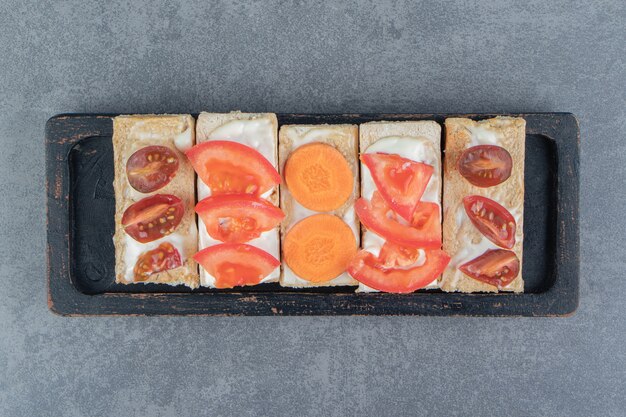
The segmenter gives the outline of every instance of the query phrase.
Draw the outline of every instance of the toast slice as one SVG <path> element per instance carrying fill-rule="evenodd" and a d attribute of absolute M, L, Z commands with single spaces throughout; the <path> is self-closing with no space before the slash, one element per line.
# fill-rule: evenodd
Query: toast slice
<path fill-rule="evenodd" d="M 353 234 L 358 248 L 360 240 L 359 224 L 354 210 L 354 204 L 359 195 L 358 136 L 358 125 L 323 125 L 285 125 L 281 127 L 279 135 L 279 163 L 282 180 L 281 187 L 281 207 L 286 216 L 281 225 L 281 239 L 283 243 L 283 255 L 285 238 L 295 224 L 308 217 L 322 213 L 330 214 L 340 219 L 349 227 Z M 347 163 L 352 174 L 353 180 L 352 189 L 346 201 L 339 207 L 333 210 L 325 211 L 314 210 L 305 207 L 293 197 L 285 180 L 285 166 L 291 155 L 303 145 L 320 144 L 330 145 L 340 153 Z M 282 264 L 282 272 L 280 282 L 282 286 L 295 288 L 337 286 L 356 286 L 358 283 L 344 271 L 333 279 L 317 282 L 301 278 L 289 266 L 283 257 Z"/>
<path fill-rule="evenodd" d="M 195 120 L 189 115 L 123 115 L 113 119 L 113 143 L 115 174 L 114 185 L 116 204 L 114 244 L 116 257 L 116 283 L 128 284 L 137 282 L 150 283 L 162 283 L 172 285 L 185 285 L 192 288 L 198 287 L 199 283 L 197 265 L 192 257 L 197 250 L 197 232 L 194 208 L 195 203 L 194 172 L 183 152 L 195 144 Z M 181 221 L 172 233 L 154 241 L 146 243 L 141 243 L 132 238 L 124 229 L 122 222 L 123 214 L 130 205 L 155 194 L 171 194 L 181 199 L 185 211 Z M 136 190 L 129 182 L 126 169 L 127 160 L 137 151 L 146 146 L 167 146 L 178 158 L 179 165 L 175 175 L 167 185 L 155 191 L 144 193 Z M 163 243 L 170 243 L 176 248 L 180 255 L 182 266 L 177 268 L 155 273 L 140 281 L 135 278 L 134 269 L 140 255 L 159 247 Z"/>
<path fill-rule="evenodd" d="M 464 209 L 463 198 L 470 195 L 484 196 L 495 201 L 505 207 L 513 216 L 516 222 L 515 244 L 512 249 L 520 261 L 520 270 L 518 276 L 500 291 L 523 292 L 524 286 L 522 271 L 524 188 L 525 128 L 524 118 L 498 117 L 480 121 L 462 118 L 448 118 L 445 122 L 444 206 L 443 233 L 443 248 L 452 258 L 440 281 L 441 289 L 448 292 L 499 292 L 497 287 L 471 278 L 459 270 L 459 266 L 474 259 L 490 249 L 499 249 L 496 245 L 483 236 L 479 230 L 471 223 Z M 457 168 L 457 164 L 462 152 L 473 145 L 499 145 L 506 149 L 512 157 L 513 164 L 510 177 L 500 184 L 486 188 L 477 187 L 461 176 Z"/>
<path fill-rule="evenodd" d="M 361 155 L 371 152 L 381 152 L 399 155 L 412 160 L 429 164 L 434 167 L 434 171 L 421 200 L 436 203 L 441 207 L 441 127 L 436 121 L 377 121 L 361 124 L 359 128 L 360 136 L 359 141 Z M 385 240 L 362 226 L 362 248 L 377 256 Z M 370 200 L 376 188 L 368 168 L 361 162 L 361 197 Z M 358 292 L 376 292 L 360 282 Z M 424 288 L 433 289 L 438 288 L 437 279 Z"/>
<path fill-rule="evenodd" d="M 276 169 L 278 165 L 278 141 L 277 137 L 278 127 L 277 116 L 273 113 L 244 113 L 236 111 L 228 113 L 211 113 L 203 112 L 199 115 L 196 126 L 196 139 L 198 144 L 209 141 L 216 140 L 234 141 L 251 147 L 261 153 Z M 280 251 L 279 232 L 278 227 L 262 233 L 260 237 L 246 243 L 257 247 L 272 255 L 275 259 L 280 259 Z M 212 238 L 207 232 L 204 223 L 198 217 L 199 239 L 199 250 L 222 243 Z M 200 266 L 200 280 L 202 286 L 214 287 L 215 279 Z M 198 191 L 198 202 L 210 195 L 210 189 L 199 177 L 197 181 Z M 261 196 L 275 205 L 279 205 L 279 188 L 275 187 L 267 193 Z M 281 268 L 277 268 L 260 282 L 278 282 Z"/>

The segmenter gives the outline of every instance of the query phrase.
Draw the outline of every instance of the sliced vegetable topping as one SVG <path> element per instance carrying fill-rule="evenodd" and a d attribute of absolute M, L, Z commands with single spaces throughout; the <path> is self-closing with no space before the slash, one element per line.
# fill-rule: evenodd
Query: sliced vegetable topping
<path fill-rule="evenodd" d="M 507 209 L 496 202 L 488 198 L 476 195 L 468 196 L 463 199 L 465 210 L 473 225 L 486 237 L 496 245 L 509 249 L 513 248 L 515 243 L 516 223 L 514 218 Z"/>
<path fill-rule="evenodd" d="M 348 163 L 342 154 L 335 148 L 327 144 L 319 143 L 312 143 L 300 147 L 291 154 L 285 165 L 285 181 L 289 190 L 295 199 L 306 208 L 317 211 L 332 211 L 342 206 L 349 198 L 353 190 L 353 173 Z"/>
<path fill-rule="evenodd" d="M 362 161 L 368 167 L 378 191 L 390 207 L 407 221 L 412 221 L 413 213 L 423 194 L 434 171 L 432 166 L 401 157 L 395 154 L 375 153 L 367 153 L 360 156 Z"/>
<path fill-rule="evenodd" d="M 489 250 L 480 256 L 460 266 L 459 269 L 468 276 L 479 281 L 498 287 L 500 289 L 511 283 L 519 274 L 520 264 L 519 260 L 514 252 L 501 249 Z"/>
<path fill-rule="evenodd" d="M 350 260 L 355 254 L 357 250 L 356 240 L 353 232 L 347 224 L 337 217 L 329 214 L 317 214 L 303 219 L 294 225 L 286 235 L 283 244 L 283 256 L 286 263 L 300 278 L 313 282 L 321 282 L 330 280 L 335 278 L 345 271 Z"/>
<path fill-rule="evenodd" d="M 139 282 L 146 281 L 150 275 L 180 267 L 182 264 L 180 255 L 178 251 L 172 244 L 166 242 L 160 244 L 156 249 L 150 250 L 140 255 L 134 267 L 134 281 Z"/>
<path fill-rule="evenodd" d="M 511 156 L 507 150 L 502 147 L 493 145 L 480 145 L 466 149 L 461 155 L 457 163 L 457 167 L 460 174 L 472 184 L 479 187 L 489 187 L 497 185 L 505 181 L 510 177 L 513 163 Z"/>
<path fill-rule="evenodd" d="M 280 262 L 270 254 L 258 248 L 247 244 L 233 243 L 225 243 L 208 247 L 195 254 L 194 258 L 211 276 L 215 278 L 215 288 L 231 288 L 236 286 L 255 285 L 259 283 L 280 265 Z"/>
<path fill-rule="evenodd" d="M 157 190 L 168 184 L 176 174 L 179 166 L 179 159 L 176 153 L 168 147 L 162 146 L 148 146 L 140 149 L 131 155 L 126 164 L 126 171 L 128 180 L 131 186 L 136 190 L 142 193 L 149 193 Z"/>
<path fill-rule="evenodd" d="M 362 197 L 355 202 L 355 210 L 360 220 L 366 228 L 386 239 L 399 245 L 409 247 L 417 247 L 427 249 L 437 249 L 441 247 L 441 226 L 439 208 L 436 203 L 419 203 L 414 213 L 413 223 L 409 225 L 399 221 L 396 214 L 386 203 L 378 192 L 374 192 L 371 203 Z"/>
<path fill-rule="evenodd" d="M 134 239 L 142 243 L 146 243 L 156 240 L 173 232 L 181 221 L 184 213 L 184 207 L 181 199 L 173 195 L 163 194 L 156 194 L 156 195 L 144 198 L 128 207 L 124 213 L 121 221 L 125 231 Z"/>
<path fill-rule="evenodd" d="M 205 225 L 208 234 L 213 238 L 224 242 L 241 243 L 249 241 L 260 236 L 262 232 L 270 230 L 276 227 L 284 217 L 282 210 L 264 199 L 250 195 L 242 194 L 211 196 L 202 200 L 197 204 L 195 209 Z"/>
<path fill-rule="evenodd" d="M 397 267 L 406 267 L 415 264 L 419 258 L 420 254 L 420 248 L 412 248 L 399 245 L 389 241 L 387 241 L 383 244 L 378 257 L 383 266 L 390 268 Z"/>
<path fill-rule="evenodd" d="M 348 273 L 355 279 L 369 287 L 379 291 L 395 293 L 409 293 L 426 286 L 437 278 L 443 271 L 451 258 L 443 251 L 439 249 L 425 251 L 425 261 L 422 265 L 410 268 L 390 268 L 382 261 L 369 252 L 362 250 L 358 252 L 357 256 L 353 258 L 348 267 Z"/>
<path fill-rule="evenodd" d="M 238 193 L 258 196 L 268 191 L 280 183 L 280 176 L 276 170 L 266 158 L 253 148 L 236 142 L 228 141 L 207 141 L 192 147 L 186 154 L 199 177 L 210 189 L 212 195 L 234 194 Z"/>

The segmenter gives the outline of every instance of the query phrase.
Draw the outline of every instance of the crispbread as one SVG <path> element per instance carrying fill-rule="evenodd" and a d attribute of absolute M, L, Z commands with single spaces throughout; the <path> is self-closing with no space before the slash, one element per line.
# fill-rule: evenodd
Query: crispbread
<path fill-rule="evenodd" d="M 379 121 L 364 123 L 359 126 L 359 130 L 360 154 L 365 153 L 369 147 L 382 138 L 395 137 L 425 138 L 431 143 L 434 149 L 436 161 L 433 174 L 431 181 L 435 181 L 432 186 L 437 189 L 438 202 L 441 207 L 441 127 L 436 121 Z M 372 198 L 366 194 L 364 187 L 364 179 L 368 168 L 361 163 L 361 195 L 365 198 Z M 361 230 L 364 249 L 368 249 L 365 244 L 368 234 L 376 235 L 369 231 L 362 225 Z M 360 283 L 357 291 L 369 292 L 376 291 Z M 389 149 L 388 153 L 394 153 L 394 149 Z M 381 238 L 375 240 L 375 242 L 381 242 Z M 430 286 L 426 288 L 436 288 L 436 286 Z M 378 250 L 374 255 L 378 256 Z"/>
<path fill-rule="evenodd" d="M 196 140 L 198 144 L 211 140 L 227 140 L 249 145 L 247 141 L 251 138 L 243 137 L 211 137 L 216 131 L 231 122 L 256 120 L 261 121 L 268 120 L 271 126 L 272 136 L 270 143 L 256 141 L 259 148 L 269 149 L 269 155 L 264 155 L 277 169 L 278 155 L 278 146 L 277 142 L 278 122 L 275 113 L 243 113 L 239 111 L 234 111 L 229 113 L 213 113 L 203 112 L 199 115 L 196 126 Z M 279 232 L 278 228 L 264 232 L 261 237 L 246 243 L 261 248 L 276 258 L 280 260 L 280 249 Z M 199 233 L 199 246 L 200 250 L 213 245 L 222 243 L 213 239 L 208 235 L 200 217 L 198 221 Z M 212 277 L 200 266 L 201 286 L 213 287 Z M 275 187 L 269 194 L 262 196 L 275 205 L 279 205 L 279 187 Z M 277 268 L 261 282 L 278 282 L 281 268 Z M 205 198 L 207 188 L 198 177 L 198 200 Z M 262 154 L 261 149 L 255 149 Z"/>
<path fill-rule="evenodd" d="M 285 125 L 281 127 L 279 134 L 279 161 L 280 173 L 283 179 L 281 186 L 281 207 L 286 216 L 281 225 L 281 236 L 283 240 L 291 227 L 303 218 L 319 213 L 302 207 L 293 197 L 289 191 L 284 180 L 284 167 L 291 153 L 300 146 L 309 143 L 324 143 L 332 146 L 342 154 L 351 168 L 354 178 L 354 182 L 352 194 L 342 206 L 330 213 L 342 219 L 352 228 L 358 246 L 360 239 L 358 223 L 354 209 L 354 203 L 359 195 L 358 136 L 358 125 L 335 125 L 323 124 L 321 125 Z M 311 282 L 300 278 L 287 272 L 290 268 L 283 262 L 280 282 L 282 286 L 295 288 L 358 285 L 356 281 L 345 272 L 337 278 L 323 282 Z M 298 217 L 297 213 L 307 213 Z"/>
<path fill-rule="evenodd" d="M 443 233 L 443 248 L 452 258 L 440 281 L 440 287 L 445 291 L 472 292 L 498 292 L 496 287 L 470 278 L 457 269 L 458 266 L 482 254 L 487 249 L 494 249 L 498 247 L 488 241 L 471 223 L 467 217 L 462 200 L 467 195 L 480 195 L 494 200 L 509 210 L 516 220 L 516 242 L 513 249 L 520 261 L 520 271 L 518 277 L 501 291 L 523 292 L 524 284 L 521 270 L 523 242 L 524 169 L 525 147 L 525 122 L 523 118 L 498 117 L 477 122 L 470 119 L 458 118 L 448 118 L 445 122 L 444 200 Z M 471 129 L 485 129 L 494 133 L 498 139 L 497 145 L 504 147 L 511 155 L 513 162 L 511 177 L 501 184 L 487 188 L 476 187 L 460 175 L 456 167 L 458 159 L 465 149 L 479 143 L 472 143 Z M 477 245 L 483 242 L 481 246 L 476 246 L 476 253 L 462 251 L 466 239 Z"/>
<path fill-rule="evenodd" d="M 126 115 L 113 118 L 113 141 L 115 174 L 114 187 L 116 200 L 115 231 L 114 240 L 116 256 L 116 282 L 125 284 L 133 283 L 125 279 L 134 266 L 126 263 L 127 244 L 140 245 L 141 253 L 153 249 L 161 243 L 170 241 L 167 236 L 156 241 L 142 244 L 133 240 L 125 232 L 121 222 L 124 211 L 132 204 L 146 197 L 157 194 L 173 194 L 182 199 L 185 209 L 185 213 L 174 234 L 180 235 L 182 241 L 177 248 L 181 254 L 183 265 L 178 268 L 151 275 L 145 283 L 163 283 L 171 285 L 183 284 L 195 289 L 199 283 L 196 263 L 192 257 L 197 250 L 197 233 L 194 209 L 195 200 L 194 177 L 193 169 L 182 152 L 176 145 L 176 140 L 185 139 L 193 145 L 195 121 L 190 115 Z M 173 179 L 164 187 L 154 192 L 145 194 L 137 191 L 130 186 L 126 173 L 126 161 L 135 151 L 150 145 L 168 146 L 179 156 L 179 167 Z"/>

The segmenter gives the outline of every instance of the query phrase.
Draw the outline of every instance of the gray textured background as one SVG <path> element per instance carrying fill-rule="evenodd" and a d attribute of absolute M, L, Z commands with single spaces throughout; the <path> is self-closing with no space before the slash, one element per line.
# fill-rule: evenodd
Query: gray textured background
<path fill-rule="evenodd" d="M 0 416 L 255 416 L 259 415 L 326 416 L 440 415 L 445 416 L 626 416 L 626 285 L 625 156 L 626 13 L 623 1 L 499 1 L 477 5 L 468 0 L 439 5 L 385 0 L 311 7 L 304 2 L 191 2 L 175 1 L 151 5 L 146 2 L 61 2 L 56 5 L 22 1 L 0 1 L 0 213 Z M 239 108 L 250 111 L 303 112 L 471 112 L 572 111 L 580 118 L 582 145 L 581 178 L 581 305 L 575 316 L 566 319 L 402 318 L 61 318 L 47 311 L 45 291 L 43 141 L 44 121 L 59 112 L 172 112 L 223 111 Z"/>

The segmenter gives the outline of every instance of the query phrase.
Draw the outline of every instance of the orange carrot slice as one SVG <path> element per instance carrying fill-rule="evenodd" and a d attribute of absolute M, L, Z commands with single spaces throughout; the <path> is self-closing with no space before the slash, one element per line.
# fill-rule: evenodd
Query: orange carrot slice
<path fill-rule="evenodd" d="M 283 244 L 283 256 L 286 263 L 300 278 L 313 282 L 319 282 L 328 281 L 335 278 L 345 271 L 347 266 L 357 250 L 356 240 L 353 232 L 348 225 L 336 216 L 327 214 L 318 214 L 306 218 L 295 224 L 286 235 Z"/>
<path fill-rule="evenodd" d="M 302 146 L 294 151 L 286 162 L 284 174 L 287 186 L 292 195 L 302 206 L 315 211 L 332 211 L 342 206 L 348 199 L 352 193 L 354 177 L 351 168 L 342 154 L 332 146 L 321 143 L 312 143 Z"/>

